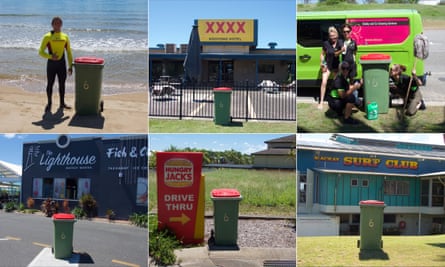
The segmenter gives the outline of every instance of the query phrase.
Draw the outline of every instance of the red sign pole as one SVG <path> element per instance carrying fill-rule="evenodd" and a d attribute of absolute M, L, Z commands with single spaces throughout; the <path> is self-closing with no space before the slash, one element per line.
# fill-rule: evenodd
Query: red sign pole
<path fill-rule="evenodd" d="M 204 233 L 204 180 L 201 174 L 203 153 L 191 152 L 157 152 L 157 176 L 158 210 L 158 229 L 163 229 L 167 228 L 176 234 L 177 238 L 185 244 L 203 243 Z"/>

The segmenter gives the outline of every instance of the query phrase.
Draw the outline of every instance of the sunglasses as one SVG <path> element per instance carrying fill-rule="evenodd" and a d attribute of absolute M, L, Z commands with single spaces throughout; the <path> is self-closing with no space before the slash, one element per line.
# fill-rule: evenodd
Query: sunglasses
<path fill-rule="evenodd" d="M 350 31 L 343 31 L 343 33 L 350 33 L 352 31 L 348 30 Z"/>

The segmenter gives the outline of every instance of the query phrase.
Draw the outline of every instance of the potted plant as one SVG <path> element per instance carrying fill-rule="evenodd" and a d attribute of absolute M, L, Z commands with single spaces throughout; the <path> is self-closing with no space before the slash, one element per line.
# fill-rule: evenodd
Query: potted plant
<path fill-rule="evenodd" d="M 107 217 L 109 221 L 114 221 L 115 217 L 115 212 L 111 209 L 107 209 L 106 212 L 106 217 Z"/>
<path fill-rule="evenodd" d="M 32 197 L 28 197 L 27 202 L 27 208 L 29 209 L 33 209 L 35 204 L 35 202 L 33 198 Z"/>
<path fill-rule="evenodd" d="M 64 199 L 63 204 L 63 209 L 65 213 L 70 213 L 69 201 L 66 199 Z"/>

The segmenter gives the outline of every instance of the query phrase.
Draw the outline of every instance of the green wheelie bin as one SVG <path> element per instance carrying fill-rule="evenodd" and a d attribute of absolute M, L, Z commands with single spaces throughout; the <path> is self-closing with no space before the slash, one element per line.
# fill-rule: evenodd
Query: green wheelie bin
<path fill-rule="evenodd" d="M 360 64 L 362 65 L 362 69 L 364 84 L 364 100 L 365 106 L 374 102 L 378 105 L 378 114 L 384 113 L 388 113 L 390 101 L 389 96 L 389 65 L 391 62 L 391 56 L 386 54 L 368 54 L 360 56 Z"/>
<path fill-rule="evenodd" d="M 75 106 L 76 114 L 81 115 L 98 115 L 103 109 L 103 103 L 101 99 L 103 69 L 104 67 L 104 59 L 93 57 L 79 57 L 74 60 L 75 74 Z"/>
<path fill-rule="evenodd" d="M 218 125 L 229 125 L 231 121 L 231 117 L 230 113 L 231 109 L 231 99 L 232 89 L 227 87 L 219 87 L 213 89 L 214 95 L 214 123 Z"/>
<path fill-rule="evenodd" d="M 213 202 L 214 208 L 214 224 L 215 230 L 214 234 L 215 242 L 215 246 L 237 246 L 238 228 L 238 222 L 239 202 L 243 199 L 239 191 L 235 189 L 215 189 L 211 191 L 211 198 Z"/>
<path fill-rule="evenodd" d="M 383 246 L 382 233 L 383 235 L 383 229 L 384 211 L 385 205 L 383 201 L 373 200 L 365 200 L 359 202 L 360 208 L 360 239 L 358 243 L 358 247 L 362 250 L 381 250 Z"/>
<path fill-rule="evenodd" d="M 53 215 L 54 230 L 53 249 L 53 253 L 55 258 L 60 259 L 69 258 L 72 256 L 73 246 L 73 231 L 75 221 L 75 217 L 73 214 L 65 213 L 58 213 Z"/>

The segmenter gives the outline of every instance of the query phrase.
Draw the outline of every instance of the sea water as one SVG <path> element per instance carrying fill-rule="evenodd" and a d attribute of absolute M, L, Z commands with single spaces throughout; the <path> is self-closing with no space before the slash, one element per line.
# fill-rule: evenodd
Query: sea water
<path fill-rule="evenodd" d="M 105 58 L 105 65 L 103 71 L 103 94 L 108 94 L 143 91 L 147 90 L 148 60 L 148 0 L 129 0 L 125 1 L 111 0 L 78 0 L 74 1 L 28 0 L 21 1 L 0 1 L 0 83 L 18 86 L 28 91 L 41 92 L 46 88 L 46 60 L 38 55 L 38 51 L 43 35 L 52 29 L 51 21 L 54 16 L 60 16 L 63 20 L 63 31 L 70 37 L 73 57 L 92 56 Z M 67 92 L 74 92 L 74 77 L 69 77 L 67 81 Z"/>

